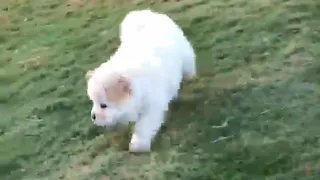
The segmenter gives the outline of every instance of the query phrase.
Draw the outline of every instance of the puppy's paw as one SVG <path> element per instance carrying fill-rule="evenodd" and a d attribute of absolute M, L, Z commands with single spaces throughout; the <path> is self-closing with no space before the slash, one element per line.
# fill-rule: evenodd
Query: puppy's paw
<path fill-rule="evenodd" d="M 130 143 L 129 146 L 129 151 L 133 153 L 146 153 L 151 151 L 150 145 L 148 144 L 144 144 Z"/>
<path fill-rule="evenodd" d="M 144 141 L 136 138 L 132 138 L 132 139 L 129 145 L 129 151 L 133 153 L 146 153 L 151 151 L 151 142 L 147 141 Z"/>

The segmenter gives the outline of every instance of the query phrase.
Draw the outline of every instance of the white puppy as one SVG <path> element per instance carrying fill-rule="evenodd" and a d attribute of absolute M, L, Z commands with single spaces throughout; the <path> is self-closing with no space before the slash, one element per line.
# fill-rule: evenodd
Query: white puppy
<path fill-rule="evenodd" d="M 129 120 L 135 122 L 135 129 L 129 147 L 130 152 L 149 152 L 150 150 L 152 141 L 164 121 L 168 106 L 171 100 L 177 97 L 180 84 L 183 79 L 190 79 L 196 76 L 195 54 L 191 45 L 179 27 L 175 22 L 166 15 L 154 12 L 150 10 L 139 10 L 129 12 L 120 25 L 120 34 L 121 44 L 111 58 L 94 70 L 87 72 L 87 93 L 93 104 L 91 115 L 93 122 L 99 126 L 112 126 L 118 124 L 128 124 Z"/>

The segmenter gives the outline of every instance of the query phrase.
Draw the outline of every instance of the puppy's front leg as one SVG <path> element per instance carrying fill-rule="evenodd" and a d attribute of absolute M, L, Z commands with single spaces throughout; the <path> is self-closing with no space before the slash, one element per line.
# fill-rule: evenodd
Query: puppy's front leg
<path fill-rule="evenodd" d="M 129 147 L 129 151 L 132 152 L 150 152 L 151 148 L 151 144 L 153 139 L 159 130 L 161 126 L 164 121 L 165 115 L 165 111 L 158 110 L 154 109 L 151 109 L 146 113 L 142 115 L 140 119 L 136 122 L 134 131 Z"/>

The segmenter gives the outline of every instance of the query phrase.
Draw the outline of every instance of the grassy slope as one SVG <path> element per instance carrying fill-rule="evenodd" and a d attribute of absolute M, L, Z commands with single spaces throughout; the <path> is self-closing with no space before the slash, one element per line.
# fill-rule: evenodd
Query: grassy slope
<path fill-rule="evenodd" d="M 183 28 L 195 47 L 198 55 L 198 66 L 201 74 L 198 80 L 184 86 L 180 100 L 172 104 L 169 119 L 155 143 L 151 154 L 131 155 L 124 149 L 128 141 L 128 135 L 106 132 L 93 128 L 89 118 L 90 102 L 86 98 L 84 75 L 86 71 L 105 61 L 118 45 L 117 31 L 119 22 L 127 11 L 136 7 L 132 4 L 121 5 L 113 3 L 110 8 L 110 1 L 102 0 L 90 1 L 80 7 L 81 0 L 59 1 L 9 0 L 0 2 L 0 115 L 0 180 L 33 179 L 109 179 L 222 179 L 230 180 L 244 179 L 292 180 L 295 176 L 299 179 L 318 179 L 320 175 L 320 150 L 319 129 L 320 121 L 320 22 L 320 3 L 315 0 L 186 0 L 180 2 L 152 3 L 151 7 L 169 13 Z M 228 120 L 228 126 L 217 129 L 211 126 L 220 124 Z M 232 136 L 231 138 L 215 142 L 221 136 Z M 138 5 L 146 8 L 147 3 Z"/>

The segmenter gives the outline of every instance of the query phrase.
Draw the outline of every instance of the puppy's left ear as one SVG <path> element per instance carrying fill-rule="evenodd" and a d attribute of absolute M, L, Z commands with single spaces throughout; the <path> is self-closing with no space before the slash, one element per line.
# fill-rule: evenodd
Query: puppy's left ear
<path fill-rule="evenodd" d="M 118 76 L 117 83 L 118 90 L 123 93 L 129 95 L 131 95 L 132 90 L 131 85 L 131 83 L 129 79 L 123 76 Z"/>
<path fill-rule="evenodd" d="M 95 70 L 90 70 L 86 72 L 85 77 L 87 81 L 91 78 L 94 71 Z"/>
<path fill-rule="evenodd" d="M 108 83 L 110 83 L 105 85 L 105 89 L 106 95 L 110 101 L 112 101 L 116 103 L 120 103 L 124 100 L 132 95 L 132 85 L 129 79 L 119 74 L 113 74 L 107 78 L 110 79 L 104 82 Z"/>

